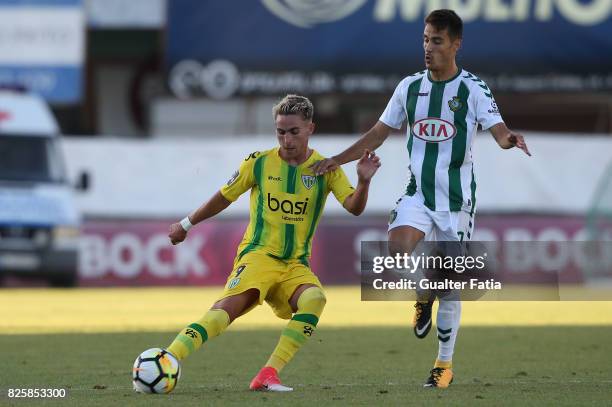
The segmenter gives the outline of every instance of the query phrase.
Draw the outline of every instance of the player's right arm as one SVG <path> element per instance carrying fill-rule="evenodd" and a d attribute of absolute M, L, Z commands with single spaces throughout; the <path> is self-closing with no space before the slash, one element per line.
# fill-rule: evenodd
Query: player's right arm
<path fill-rule="evenodd" d="M 232 202 L 228 200 L 218 191 L 212 198 L 190 214 L 187 218 L 194 227 L 196 224 L 216 215 L 228 207 Z M 170 241 L 174 245 L 183 241 L 186 237 L 188 232 L 179 222 L 170 225 L 169 234 Z"/>
<path fill-rule="evenodd" d="M 182 221 L 174 223 L 170 226 L 169 235 L 170 240 L 173 245 L 181 242 L 186 238 L 189 228 L 203 221 L 216 215 L 225 209 L 242 194 L 248 190 L 255 184 L 254 171 L 254 164 L 260 152 L 255 152 L 247 156 L 240 167 L 220 190 L 209 200 L 203 204 Z M 181 223 L 186 221 L 191 225 L 186 229 Z"/>
<path fill-rule="evenodd" d="M 383 144 L 393 129 L 400 129 L 406 117 L 404 102 L 406 99 L 407 88 L 406 79 L 399 83 L 394 92 L 378 122 L 355 143 L 338 155 L 320 161 L 311 166 L 316 175 L 320 175 L 333 170 L 346 163 L 359 159 L 365 150 L 374 151 Z"/>
<path fill-rule="evenodd" d="M 364 150 L 373 151 L 380 147 L 392 131 L 392 128 L 381 121 L 379 121 L 355 143 L 338 155 L 319 161 L 312 166 L 313 170 L 317 175 L 321 175 L 327 172 L 332 171 L 344 164 L 361 158 Z"/>
<path fill-rule="evenodd" d="M 367 201 L 370 182 L 372 178 L 380 166 L 380 159 L 372 152 L 365 150 L 357 165 L 358 182 L 357 187 L 349 196 L 344 199 L 343 206 L 348 211 L 354 215 L 358 216 L 364 211 Z"/>

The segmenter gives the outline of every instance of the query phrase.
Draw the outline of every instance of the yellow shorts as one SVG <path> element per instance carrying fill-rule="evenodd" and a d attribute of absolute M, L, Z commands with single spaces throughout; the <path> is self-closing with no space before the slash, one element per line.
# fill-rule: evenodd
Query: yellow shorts
<path fill-rule="evenodd" d="M 227 280 L 224 290 L 219 300 L 231 296 L 236 295 L 251 289 L 259 289 L 259 306 L 265 300 L 270 306 L 278 317 L 289 320 L 293 314 L 289 301 L 296 289 L 302 284 L 312 284 L 322 288 L 320 281 L 308 267 L 296 260 L 282 261 L 261 253 L 248 253 L 234 263 L 233 270 Z M 247 310 L 243 314 L 248 312 L 258 304 L 255 304 Z"/>

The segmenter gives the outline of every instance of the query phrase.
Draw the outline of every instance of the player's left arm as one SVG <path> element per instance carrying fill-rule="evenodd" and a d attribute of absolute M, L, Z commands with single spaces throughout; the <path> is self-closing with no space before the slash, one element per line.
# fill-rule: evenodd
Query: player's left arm
<path fill-rule="evenodd" d="M 508 128 L 503 121 L 499 108 L 494 99 L 491 91 L 483 81 L 479 79 L 478 85 L 473 85 L 475 99 L 473 99 L 475 104 L 477 122 L 483 130 L 489 130 L 499 146 L 503 149 L 509 149 L 513 147 L 517 147 L 525 152 L 529 156 L 531 156 L 523 136 L 519 133 L 513 131 Z"/>
<path fill-rule="evenodd" d="M 360 215 L 364 211 L 367 201 L 370 182 L 372 178 L 380 166 L 381 165 L 379 157 L 374 153 L 366 149 L 357 164 L 358 183 L 354 192 L 345 198 L 343 203 L 343 207 L 352 214 L 356 216 Z"/>
<path fill-rule="evenodd" d="M 511 130 L 506 126 L 504 122 L 500 122 L 491 127 L 489 130 L 494 138 L 498 144 L 502 149 L 508 149 L 516 147 L 524 151 L 528 156 L 532 156 L 529 150 L 522 134 L 515 132 Z"/>

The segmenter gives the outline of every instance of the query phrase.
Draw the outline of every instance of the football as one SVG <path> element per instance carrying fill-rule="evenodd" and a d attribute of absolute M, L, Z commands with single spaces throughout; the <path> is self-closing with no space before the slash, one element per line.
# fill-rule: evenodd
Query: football
<path fill-rule="evenodd" d="M 165 350 L 160 348 L 151 348 L 141 353 L 135 360 L 132 371 L 132 377 L 133 387 L 136 392 L 147 393 L 168 394 L 175 388 L 181 374 L 180 362 L 171 354 Z"/>

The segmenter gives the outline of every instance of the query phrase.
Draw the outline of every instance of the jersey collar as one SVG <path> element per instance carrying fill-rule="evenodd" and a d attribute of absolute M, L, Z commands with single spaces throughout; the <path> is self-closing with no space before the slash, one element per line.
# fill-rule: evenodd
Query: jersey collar
<path fill-rule="evenodd" d="M 427 70 L 427 76 L 428 80 L 432 83 L 441 84 L 445 84 L 450 82 L 456 79 L 462 72 L 462 68 L 460 67 L 459 66 L 457 72 L 454 76 L 447 80 L 443 81 L 437 81 L 432 79 L 431 75 L 430 70 Z"/>
<path fill-rule="evenodd" d="M 305 166 L 306 164 L 310 164 L 313 159 L 316 155 L 316 151 L 312 148 L 309 147 L 310 151 L 311 151 L 309 157 L 302 163 L 297 166 L 294 166 L 290 164 L 286 161 L 280 156 L 280 147 L 276 147 L 276 155 L 278 158 L 284 165 L 291 166 L 298 168 Z"/>

